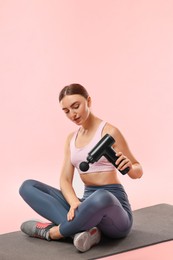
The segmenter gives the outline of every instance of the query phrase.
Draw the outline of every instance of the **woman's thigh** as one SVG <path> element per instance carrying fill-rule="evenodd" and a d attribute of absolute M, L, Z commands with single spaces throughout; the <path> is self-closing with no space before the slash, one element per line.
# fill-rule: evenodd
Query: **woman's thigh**
<path fill-rule="evenodd" d="M 130 219 L 128 214 L 124 208 L 122 206 L 119 200 L 113 194 L 106 190 L 97 190 L 90 196 L 84 201 L 85 207 L 87 211 L 92 212 L 91 215 L 91 219 L 96 220 L 97 218 L 97 225 L 102 232 L 106 235 L 110 237 L 122 237 L 129 233 L 130 230 L 132 225 L 132 219 Z"/>
<path fill-rule="evenodd" d="M 29 206 L 39 214 L 45 218 L 55 223 L 55 224 L 59 224 L 67 218 L 67 211 L 68 213 L 70 207 L 66 200 L 65 199 L 61 191 L 53 187 L 38 181 L 34 180 L 26 180 L 21 186 L 19 192 L 22 197 Z"/>

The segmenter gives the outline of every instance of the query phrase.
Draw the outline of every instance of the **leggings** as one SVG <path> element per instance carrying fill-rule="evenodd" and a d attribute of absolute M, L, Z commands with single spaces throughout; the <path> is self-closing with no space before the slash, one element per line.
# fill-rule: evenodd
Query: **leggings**
<path fill-rule="evenodd" d="M 97 226 L 104 235 L 111 238 L 121 238 L 126 236 L 130 232 L 132 225 L 132 216 L 130 206 L 128 202 L 127 196 L 121 184 L 117 184 L 98 186 L 89 186 L 85 187 L 84 195 L 79 206 L 76 210 L 74 219 L 71 221 L 67 221 L 67 214 L 70 208 L 70 206 L 65 199 L 61 191 L 48 185 L 35 180 L 26 180 L 21 186 L 19 192 L 22 197 L 29 206 L 40 215 L 56 225 L 60 225 L 60 233 L 65 237 L 69 237 L 75 234 L 89 229 L 95 226 Z"/>

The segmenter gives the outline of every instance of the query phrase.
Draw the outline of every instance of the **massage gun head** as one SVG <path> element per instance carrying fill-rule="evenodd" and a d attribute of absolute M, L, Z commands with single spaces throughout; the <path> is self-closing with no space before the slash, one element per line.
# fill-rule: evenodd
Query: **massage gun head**
<path fill-rule="evenodd" d="M 79 166 L 80 170 L 84 172 L 88 171 L 89 167 L 89 163 L 84 161 L 85 162 L 81 162 Z"/>
<path fill-rule="evenodd" d="M 99 160 L 102 156 L 107 154 L 107 156 L 108 156 L 111 145 L 115 142 L 114 138 L 111 135 L 107 134 L 95 145 L 95 146 L 88 154 L 87 158 L 87 162 L 81 162 L 79 166 L 80 170 L 83 171 L 87 171 L 89 168 L 89 163 L 93 163 Z"/>

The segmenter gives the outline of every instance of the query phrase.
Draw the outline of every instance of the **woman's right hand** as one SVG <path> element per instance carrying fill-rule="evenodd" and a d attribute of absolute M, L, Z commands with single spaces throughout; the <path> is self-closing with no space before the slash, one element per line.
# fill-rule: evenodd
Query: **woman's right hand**
<path fill-rule="evenodd" d="M 80 201 L 77 201 L 71 205 L 70 208 L 70 209 L 67 215 L 67 219 L 68 221 L 72 221 L 74 219 L 75 215 L 75 211 L 79 206 L 81 203 Z"/>

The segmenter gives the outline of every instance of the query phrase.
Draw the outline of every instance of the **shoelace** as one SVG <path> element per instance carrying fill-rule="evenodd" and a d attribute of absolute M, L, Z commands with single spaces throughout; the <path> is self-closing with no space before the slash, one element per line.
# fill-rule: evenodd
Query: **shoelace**
<path fill-rule="evenodd" d="M 40 223 L 40 224 L 41 225 L 37 224 L 35 232 L 35 237 L 42 238 L 46 238 L 44 239 L 50 240 L 49 236 L 49 232 L 47 231 L 49 231 L 51 227 L 56 226 L 53 224 L 47 224 L 47 226 L 43 225 L 45 224 Z"/>

